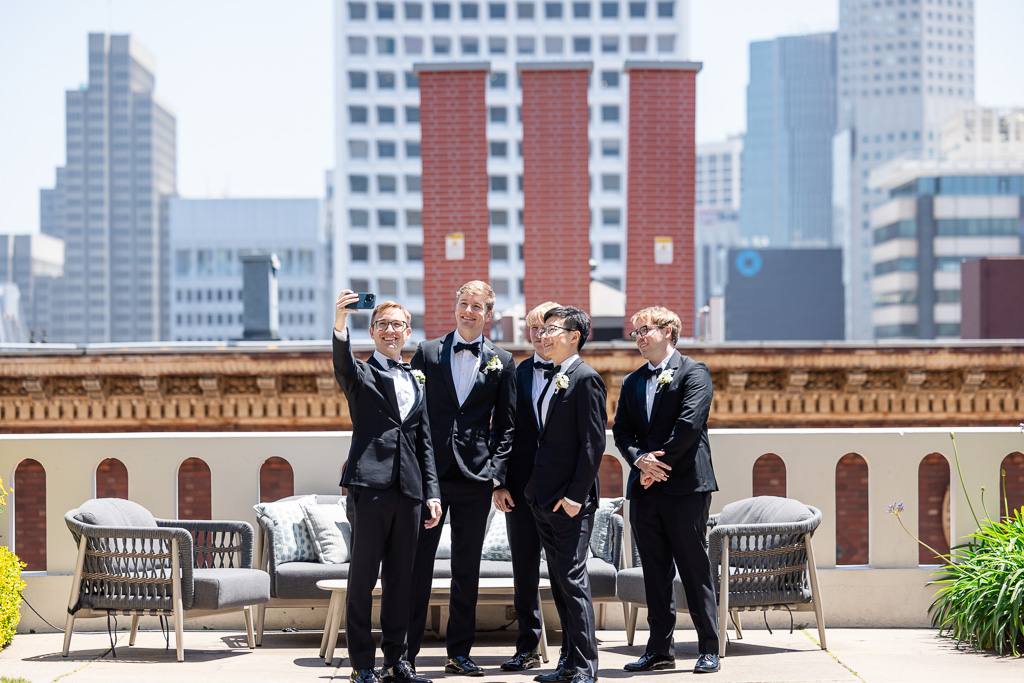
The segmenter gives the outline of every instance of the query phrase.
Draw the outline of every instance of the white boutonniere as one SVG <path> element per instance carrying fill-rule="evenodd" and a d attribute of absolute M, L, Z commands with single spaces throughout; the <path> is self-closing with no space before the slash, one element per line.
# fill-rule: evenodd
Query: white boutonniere
<path fill-rule="evenodd" d="M 482 371 L 486 373 L 493 371 L 500 371 L 503 369 L 503 365 L 498 357 L 494 355 L 483 368 Z"/>
<path fill-rule="evenodd" d="M 554 387 L 556 392 L 560 390 L 564 390 L 568 388 L 569 384 L 569 377 L 564 373 L 559 372 L 555 375 L 554 380 Z"/>
<path fill-rule="evenodd" d="M 421 386 L 425 385 L 426 379 L 425 375 L 422 371 L 418 370 L 412 370 L 411 373 L 418 383 Z"/>
<path fill-rule="evenodd" d="M 674 376 L 674 369 L 666 368 L 659 375 L 656 388 L 656 394 L 660 391 L 662 387 L 669 384 L 672 380 Z"/>

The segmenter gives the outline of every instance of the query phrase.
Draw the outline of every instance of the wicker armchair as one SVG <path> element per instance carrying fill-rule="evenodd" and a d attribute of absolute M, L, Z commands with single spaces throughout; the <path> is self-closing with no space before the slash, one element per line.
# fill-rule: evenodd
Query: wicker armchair
<path fill-rule="evenodd" d="M 231 611 L 243 611 L 249 647 L 255 647 L 251 606 L 269 601 L 269 575 L 252 567 L 253 528 L 247 522 L 155 519 L 144 507 L 123 499 L 92 499 L 64 515 L 79 550 L 68 606 L 63 652 L 67 657 L 75 619 L 123 615 L 132 617 L 129 645 L 134 645 L 140 616 L 166 616 L 173 619 L 178 662 L 184 659 L 182 638 L 183 620 Z"/>
<path fill-rule="evenodd" d="M 720 513 L 709 518 L 709 555 L 719 595 L 719 626 L 720 656 L 725 656 L 727 620 L 731 613 L 738 639 L 742 638 L 740 612 L 788 609 L 794 611 L 814 611 L 821 648 L 826 649 L 825 625 L 810 536 L 823 520 L 820 510 L 791 499 L 762 496 L 739 501 L 726 505 Z"/>

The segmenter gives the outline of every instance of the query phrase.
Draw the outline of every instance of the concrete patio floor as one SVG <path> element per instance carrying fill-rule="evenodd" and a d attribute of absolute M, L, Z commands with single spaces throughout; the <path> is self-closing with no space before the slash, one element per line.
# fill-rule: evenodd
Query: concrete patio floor
<path fill-rule="evenodd" d="M 0 653 L 0 677 L 23 678 L 31 682 L 186 681 L 193 683 L 208 681 L 345 681 L 351 672 L 341 639 L 331 667 L 318 657 L 321 633 L 313 631 L 290 632 L 267 631 L 262 648 L 247 650 L 244 632 L 214 631 L 185 631 L 185 663 L 175 662 L 173 632 L 169 650 L 164 650 L 164 637 L 158 630 L 141 631 L 134 647 L 128 648 L 126 633 L 118 632 L 117 658 L 111 656 L 106 632 L 75 632 L 69 658 L 61 657 L 62 633 L 16 635 L 12 644 Z M 829 651 L 818 649 L 816 629 L 767 631 L 747 628 L 741 641 L 732 641 L 721 672 L 708 678 L 712 681 L 903 681 L 987 681 L 1024 681 L 1024 660 L 956 649 L 955 643 L 926 629 L 828 629 Z M 607 680 L 635 677 L 668 683 L 690 674 L 697 654 L 690 629 L 677 631 L 677 670 L 630 675 L 621 667 L 641 654 L 646 631 L 638 631 L 637 646 L 627 647 L 623 630 L 598 631 L 600 658 L 599 678 Z M 518 674 L 501 672 L 498 665 L 513 653 L 515 638 L 511 631 L 479 633 L 472 657 L 487 671 L 482 681 L 493 683 L 530 683 L 535 674 L 553 669 L 553 662 L 544 668 Z M 418 660 L 418 672 L 435 680 L 460 678 L 443 674 L 444 646 L 430 635 Z M 550 640 L 557 644 L 557 633 Z"/>

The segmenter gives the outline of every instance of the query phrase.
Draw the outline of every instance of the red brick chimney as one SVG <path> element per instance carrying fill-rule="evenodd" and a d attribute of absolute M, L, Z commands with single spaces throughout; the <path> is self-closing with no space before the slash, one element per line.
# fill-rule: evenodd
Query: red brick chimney
<path fill-rule="evenodd" d="M 625 68 L 629 75 L 630 100 L 627 217 L 626 316 L 624 322 L 624 333 L 633 330 L 628 318 L 639 309 L 654 305 L 664 306 L 676 312 L 682 320 L 681 337 L 694 336 L 694 278 L 695 252 L 693 231 L 695 186 L 695 80 L 702 63 L 681 61 L 669 62 L 626 61 Z"/>
<path fill-rule="evenodd" d="M 477 279 L 489 281 L 489 226 L 485 87 L 490 69 L 489 62 L 467 63 L 417 64 L 413 69 L 419 75 L 422 176 L 424 297 L 425 301 L 424 333 L 428 339 L 443 335 L 454 329 L 455 293 L 464 282 Z"/>
<path fill-rule="evenodd" d="M 590 280 L 589 137 L 588 83 L 593 66 L 591 62 L 557 62 L 553 63 L 524 63 L 517 65 L 522 87 L 524 226 L 525 298 L 527 311 L 544 301 L 553 300 L 590 311 Z"/>

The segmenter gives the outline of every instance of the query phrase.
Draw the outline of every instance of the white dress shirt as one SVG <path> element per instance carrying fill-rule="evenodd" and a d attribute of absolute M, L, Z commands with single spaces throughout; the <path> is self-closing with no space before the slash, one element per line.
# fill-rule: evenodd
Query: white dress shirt
<path fill-rule="evenodd" d="M 660 376 L 651 375 L 646 381 L 646 408 L 648 420 L 650 420 L 652 412 L 654 400 L 657 392 L 658 383 Z M 657 366 L 653 366 L 649 361 L 647 365 L 648 370 L 654 370 L 660 367 L 663 372 L 672 356 L 672 352 Z"/>
<path fill-rule="evenodd" d="M 551 401 L 558 390 L 554 387 L 555 376 L 553 375 L 549 381 L 544 381 L 544 386 L 542 389 L 542 397 L 533 403 L 537 412 L 538 423 L 543 428 Z M 555 374 L 566 373 L 579 358 L 578 354 L 572 356 L 554 368 Z M 538 402 L 540 403 L 538 412 Z"/>
<path fill-rule="evenodd" d="M 455 354 L 454 348 L 457 343 L 477 343 L 482 353 L 483 335 L 478 336 L 475 340 L 465 340 L 457 330 L 452 341 L 451 366 L 451 371 L 460 407 L 472 391 L 480 365 L 480 355 L 475 355 L 467 349 Z"/>
<path fill-rule="evenodd" d="M 535 353 L 533 360 L 533 373 L 532 396 L 531 405 L 533 405 L 536 413 L 536 407 L 541 395 L 546 385 L 547 381 L 544 376 L 546 370 L 538 367 L 537 363 L 549 363 L 552 361 L 546 361 L 542 359 Z"/>

